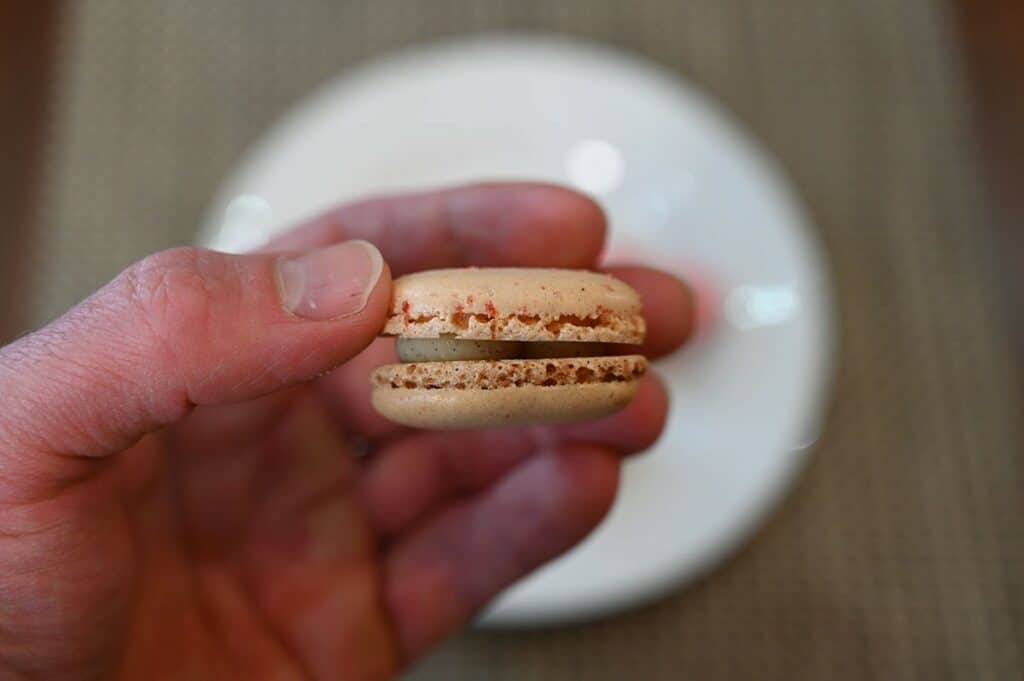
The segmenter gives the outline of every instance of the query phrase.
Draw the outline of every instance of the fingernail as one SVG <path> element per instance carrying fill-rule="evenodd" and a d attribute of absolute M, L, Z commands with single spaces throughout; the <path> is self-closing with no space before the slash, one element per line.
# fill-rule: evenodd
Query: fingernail
<path fill-rule="evenodd" d="M 363 309 L 382 272 L 383 260 L 379 251 L 369 242 L 357 240 L 341 243 L 313 251 L 294 258 L 279 260 L 277 267 L 281 301 L 287 311 L 302 318 L 319 321 L 339 318 L 358 313 Z"/>

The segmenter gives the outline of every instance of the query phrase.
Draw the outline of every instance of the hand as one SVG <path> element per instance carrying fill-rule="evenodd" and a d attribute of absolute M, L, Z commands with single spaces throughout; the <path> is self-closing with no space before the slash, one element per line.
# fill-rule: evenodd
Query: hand
<path fill-rule="evenodd" d="M 151 255 L 44 329 L 0 349 L 0 678 L 307 678 L 386 679 L 467 621 L 505 586 L 579 542 L 604 516 L 616 491 L 620 456 L 646 448 L 658 437 L 666 410 L 666 395 L 655 378 L 647 378 L 635 403 L 614 416 L 589 424 L 459 433 L 413 432 L 381 420 L 369 406 L 368 368 L 391 359 L 391 343 L 375 339 L 386 317 L 392 273 L 466 264 L 592 267 L 602 246 L 604 219 L 595 204 L 567 190 L 538 185 L 493 184 L 361 203 L 338 209 L 283 237 L 260 253 L 238 256 L 186 248 Z M 641 291 L 649 318 L 649 357 L 675 350 L 691 331 L 691 301 L 684 286 L 668 276 L 640 267 L 612 271 Z"/>

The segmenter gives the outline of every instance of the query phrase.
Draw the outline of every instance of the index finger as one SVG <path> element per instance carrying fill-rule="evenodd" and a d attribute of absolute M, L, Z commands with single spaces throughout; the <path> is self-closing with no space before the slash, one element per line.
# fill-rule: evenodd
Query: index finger
<path fill-rule="evenodd" d="M 264 250 L 303 250 L 352 239 L 364 239 L 377 245 L 396 276 L 416 270 L 473 265 L 581 268 L 593 267 L 602 248 L 606 224 L 603 212 L 594 201 L 569 189 L 541 183 L 495 183 L 469 185 L 429 192 L 373 198 L 333 209 L 272 241 Z"/>

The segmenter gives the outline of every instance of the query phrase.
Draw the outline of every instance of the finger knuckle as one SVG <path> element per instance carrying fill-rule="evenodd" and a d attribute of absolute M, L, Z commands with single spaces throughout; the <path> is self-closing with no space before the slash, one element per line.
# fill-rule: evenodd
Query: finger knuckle
<path fill-rule="evenodd" d="M 214 279 L 205 275 L 209 267 L 208 254 L 200 249 L 184 247 L 167 250 L 150 255 L 127 269 L 120 278 L 124 299 L 157 342 L 172 352 L 183 347 L 182 340 L 186 334 L 196 343 L 209 327 L 211 301 L 216 294 Z"/>

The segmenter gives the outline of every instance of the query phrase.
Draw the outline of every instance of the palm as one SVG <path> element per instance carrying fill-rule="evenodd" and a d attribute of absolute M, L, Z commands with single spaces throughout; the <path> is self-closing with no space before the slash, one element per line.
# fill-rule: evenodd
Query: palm
<path fill-rule="evenodd" d="M 111 484 L 121 488 L 103 523 L 78 529 L 81 544 L 97 555 L 54 567 L 81 591 L 74 597 L 81 610 L 66 624 L 93 633 L 90 650 L 67 650 L 68 667 L 79 657 L 100 658 L 134 678 L 205 676 L 220 678 L 290 677 L 386 678 L 464 620 L 509 579 L 556 554 L 587 532 L 602 517 L 614 494 L 617 462 L 599 449 L 567 446 L 580 429 L 532 429 L 444 435 L 401 431 L 354 404 L 341 424 L 331 408 L 347 398 L 358 402 L 368 366 L 386 360 L 391 348 L 380 342 L 342 369 L 316 383 L 243 404 L 198 410 L 173 430 L 147 437 L 67 500 L 69 504 L 93 505 Z M 620 425 L 649 410 L 651 384 L 635 409 L 616 417 Z M 611 422 L 592 431 L 594 441 L 620 429 Z M 368 439 L 376 443 L 366 458 L 356 456 L 354 441 L 364 447 Z M 535 456 L 540 445 L 558 454 Z M 104 566 L 83 576 L 85 564 Z"/>
<path fill-rule="evenodd" d="M 361 473 L 342 436 L 305 389 L 283 399 L 279 396 L 241 407 L 201 412 L 165 437 L 146 440 L 137 445 L 155 464 L 147 475 L 134 475 L 136 488 L 145 492 L 129 505 L 127 516 L 134 519 L 136 592 L 127 598 L 130 637 L 124 669 L 129 678 L 200 676 L 214 678 L 300 678 L 331 673 L 342 678 L 387 678 L 404 659 L 384 601 L 382 541 L 357 493 Z M 251 429 L 256 420 L 265 421 L 268 408 L 277 412 L 265 427 Z M 225 448 L 225 434 L 234 442 Z"/>

